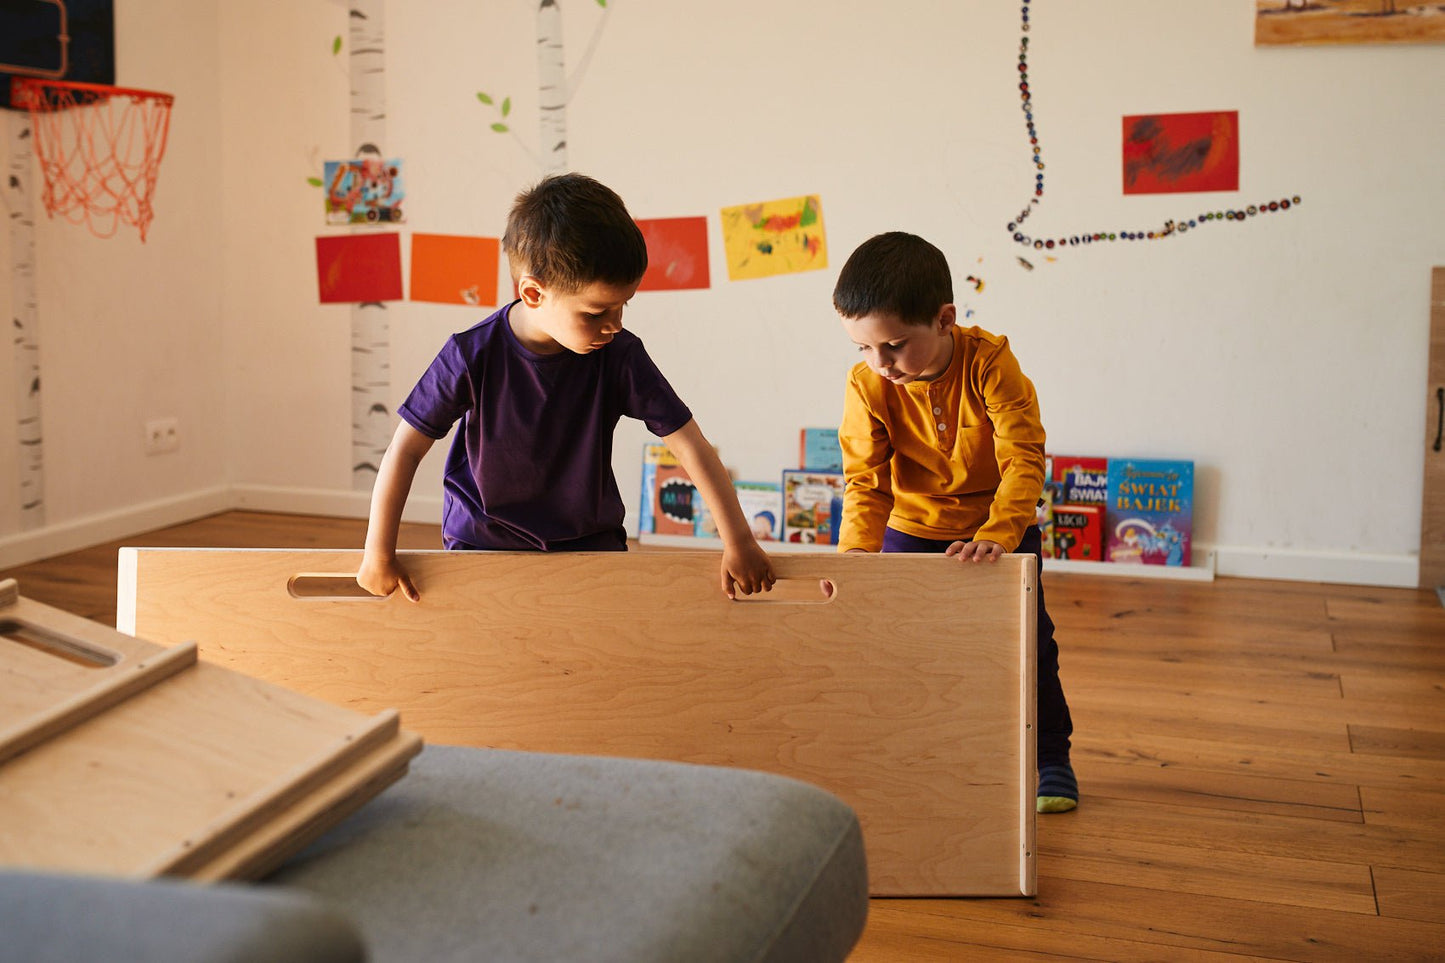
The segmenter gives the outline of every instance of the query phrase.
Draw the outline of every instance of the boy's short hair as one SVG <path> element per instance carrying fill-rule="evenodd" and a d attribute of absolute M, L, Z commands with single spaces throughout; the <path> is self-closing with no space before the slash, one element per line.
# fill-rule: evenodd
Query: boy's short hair
<path fill-rule="evenodd" d="M 624 285 L 639 281 L 648 266 L 645 238 L 616 192 L 592 178 L 580 173 L 552 174 L 517 196 L 510 212 L 502 244 L 514 282 L 526 273 L 546 285 L 571 294 L 594 282 Z"/>
<path fill-rule="evenodd" d="M 876 314 L 891 315 L 906 324 L 930 324 L 944 304 L 953 303 L 951 273 L 945 256 L 937 247 L 920 237 L 903 232 L 888 232 L 871 237 L 851 254 L 841 270 L 833 295 L 835 309 L 845 318 L 854 319 Z"/>

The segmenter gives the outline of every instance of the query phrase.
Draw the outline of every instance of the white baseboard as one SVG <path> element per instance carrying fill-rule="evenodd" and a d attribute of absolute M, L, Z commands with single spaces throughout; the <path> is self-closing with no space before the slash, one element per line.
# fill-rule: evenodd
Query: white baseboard
<path fill-rule="evenodd" d="M 295 514 L 308 514 L 347 518 L 366 518 L 369 512 L 370 492 L 254 485 L 239 485 L 232 488 L 233 508 L 256 511 Z M 441 524 L 442 501 L 440 496 L 420 496 L 414 493 L 408 499 L 403 515 L 403 521 L 425 524 Z"/>
<path fill-rule="evenodd" d="M 233 508 L 232 491 L 227 485 L 152 501 L 107 512 L 94 514 L 0 538 L 0 568 L 7 568 L 82 549 L 109 541 L 123 539 L 139 533 L 182 523 Z"/>
<path fill-rule="evenodd" d="M 1233 546 L 1215 546 L 1216 570 L 1219 576 L 1407 588 L 1417 588 L 1419 576 L 1419 556 L 1268 549 Z"/>

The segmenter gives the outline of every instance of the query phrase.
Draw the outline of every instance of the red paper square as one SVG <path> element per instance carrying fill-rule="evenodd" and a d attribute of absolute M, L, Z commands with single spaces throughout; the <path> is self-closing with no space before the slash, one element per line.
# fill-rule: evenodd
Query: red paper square
<path fill-rule="evenodd" d="M 403 296 L 399 234 L 392 233 L 368 234 L 324 236 L 316 238 L 318 284 L 321 303 L 355 303 L 400 300 Z"/>
<path fill-rule="evenodd" d="M 639 220 L 637 222 L 647 244 L 649 265 L 638 290 L 671 290 L 709 288 L 710 284 L 706 216 Z"/>

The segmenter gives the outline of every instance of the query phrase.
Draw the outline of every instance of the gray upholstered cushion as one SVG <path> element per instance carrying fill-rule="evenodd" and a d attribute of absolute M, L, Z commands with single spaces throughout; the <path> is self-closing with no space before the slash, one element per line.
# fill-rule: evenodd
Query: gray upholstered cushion
<path fill-rule="evenodd" d="M 867 910 L 867 880 L 861 836 L 854 812 L 833 795 L 802 782 L 757 772 L 642 760 L 550 755 L 430 745 L 413 763 L 410 774 L 272 876 L 272 881 L 311 891 L 358 922 L 374 961 L 586 961 L 761 963 L 841 961 L 862 932 Z"/>
<path fill-rule="evenodd" d="M 110 963 L 293 963 L 354 963 L 366 958 L 357 932 L 343 917 L 304 893 L 236 885 L 205 886 L 175 881 L 141 881 L 104 877 L 54 874 L 0 869 L 0 963 L 72 963 L 95 960 Z"/>

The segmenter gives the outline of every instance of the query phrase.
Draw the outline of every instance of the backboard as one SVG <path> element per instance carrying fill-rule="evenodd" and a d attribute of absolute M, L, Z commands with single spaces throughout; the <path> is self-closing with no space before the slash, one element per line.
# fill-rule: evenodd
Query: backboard
<path fill-rule="evenodd" d="M 12 108 L 10 88 L 12 75 L 36 76 L 48 79 L 111 85 L 115 83 L 114 22 L 114 0 L 0 0 L 0 107 Z"/>

